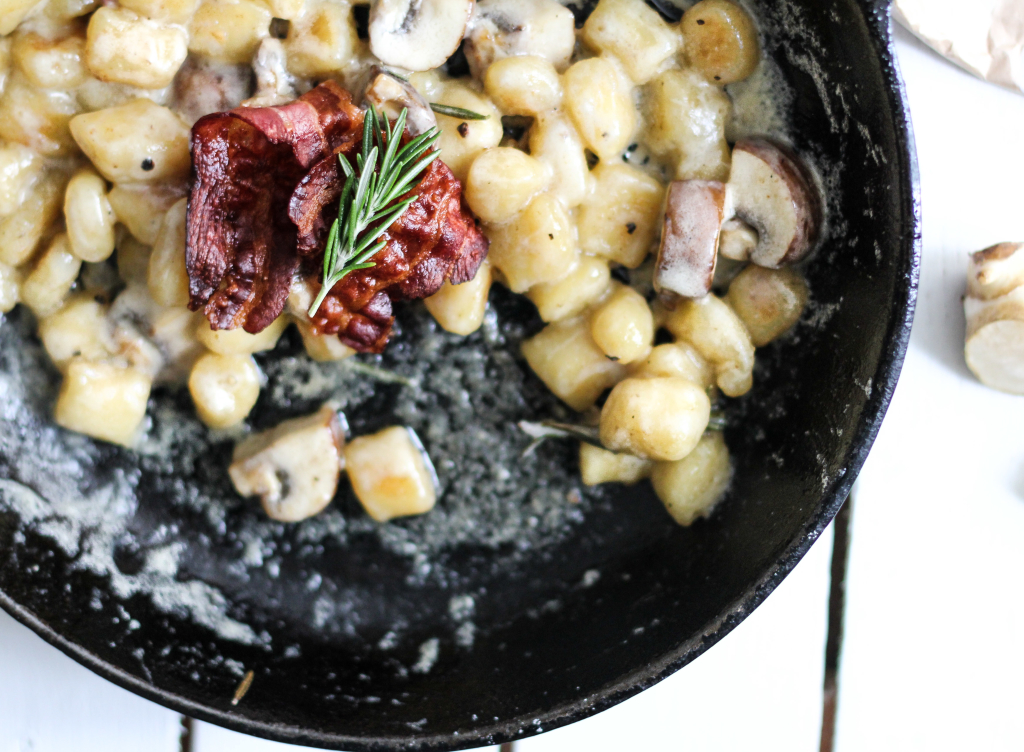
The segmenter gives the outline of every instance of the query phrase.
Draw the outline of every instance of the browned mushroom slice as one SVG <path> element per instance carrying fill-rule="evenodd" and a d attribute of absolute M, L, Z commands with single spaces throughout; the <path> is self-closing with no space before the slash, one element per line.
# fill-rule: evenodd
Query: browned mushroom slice
<path fill-rule="evenodd" d="M 723 223 L 719 244 L 719 255 L 732 261 L 743 262 L 749 261 L 751 253 L 757 247 L 758 239 L 756 231 L 741 220 L 733 218 Z"/>
<path fill-rule="evenodd" d="M 366 88 L 364 96 L 366 102 L 373 104 L 390 118 L 397 118 L 403 108 L 407 109 L 407 129 L 413 137 L 429 130 L 437 125 L 436 117 L 427 102 L 412 85 L 378 66 L 374 66 L 370 73 L 369 83 Z"/>
<path fill-rule="evenodd" d="M 672 182 L 668 188 L 663 229 L 656 265 L 654 280 L 655 289 L 660 292 L 667 291 L 687 298 L 698 298 L 707 294 L 711 288 L 715 269 L 718 245 L 724 213 L 726 191 L 724 184 L 716 181 L 688 180 Z"/>
<path fill-rule="evenodd" d="M 337 414 L 331 406 L 326 405 L 312 415 L 285 421 L 272 429 L 249 437 L 236 446 L 229 474 L 236 489 L 242 496 L 259 496 L 267 516 L 283 522 L 295 522 L 317 514 L 329 504 L 335 493 L 344 461 L 342 453 L 345 435 Z"/>
<path fill-rule="evenodd" d="M 751 139 L 738 142 L 734 147 L 728 188 L 736 216 L 757 230 L 758 243 L 749 257 L 757 265 L 773 268 L 798 261 L 808 254 L 816 242 L 822 221 L 822 203 L 816 188 L 806 169 L 789 150 L 765 139 Z"/>
<path fill-rule="evenodd" d="M 473 8 L 473 0 L 374 0 L 371 9 L 369 25 L 370 48 L 373 54 L 386 64 L 414 71 L 426 71 L 440 66 L 455 52 L 461 42 Z"/>

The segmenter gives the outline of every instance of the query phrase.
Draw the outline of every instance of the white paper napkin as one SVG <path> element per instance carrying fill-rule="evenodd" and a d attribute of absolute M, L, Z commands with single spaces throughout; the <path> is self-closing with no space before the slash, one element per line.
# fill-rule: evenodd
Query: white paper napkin
<path fill-rule="evenodd" d="M 896 19 L 929 45 L 951 60 L 977 76 L 1024 94 L 1024 0 L 895 0 L 892 13 Z"/>

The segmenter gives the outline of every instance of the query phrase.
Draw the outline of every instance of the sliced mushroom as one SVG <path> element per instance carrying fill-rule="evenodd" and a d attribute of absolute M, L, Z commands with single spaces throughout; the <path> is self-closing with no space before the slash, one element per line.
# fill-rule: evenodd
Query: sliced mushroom
<path fill-rule="evenodd" d="M 373 54 L 386 64 L 414 71 L 426 71 L 440 66 L 456 51 L 464 35 L 473 7 L 473 0 L 374 0 L 370 13 L 369 26 L 370 47 Z"/>
<path fill-rule="evenodd" d="M 719 240 L 725 205 L 725 185 L 717 181 L 687 180 L 672 182 L 668 189 L 662 235 L 655 268 L 654 287 L 659 293 L 667 291 L 688 298 L 702 297 L 710 291 L 714 277 Z"/>
<path fill-rule="evenodd" d="M 750 260 L 750 255 L 757 246 L 758 236 L 755 230 L 740 220 L 733 218 L 725 222 L 722 227 L 719 243 L 719 252 L 722 257 L 735 261 L 746 262 Z"/>
<path fill-rule="evenodd" d="M 238 65 L 216 62 L 204 57 L 193 56 L 188 58 L 176 74 L 173 85 L 175 111 L 190 124 L 209 113 L 233 109 L 249 96 L 252 90 L 252 71 L 247 64 Z"/>
<path fill-rule="evenodd" d="M 280 39 L 269 37 L 263 39 L 254 58 L 252 67 L 256 77 L 257 90 L 255 96 L 245 102 L 247 106 L 263 107 L 280 105 L 296 98 L 295 79 L 287 70 L 287 53 Z"/>
<path fill-rule="evenodd" d="M 972 297 L 987 300 L 1001 296 L 1024 284 L 1024 243 L 1001 243 L 972 254 L 968 272 L 968 295 Z"/>
<path fill-rule="evenodd" d="M 965 359 L 970 370 L 987 386 L 1014 394 L 1024 394 L 1024 286 L 1019 286 L 1007 294 L 990 300 L 981 300 L 971 297 L 965 298 L 965 312 L 967 319 L 967 336 L 965 350 Z"/>
<path fill-rule="evenodd" d="M 556 0 L 479 0 L 466 33 L 465 53 L 473 76 L 481 81 L 489 65 L 497 59 L 521 55 L 535 55 L 547 59 L 560 71 L 567 67 L 575 48 L 575 23 L 573 13 Z"/>
<path fill-rule="evenodd" d="M 813 181 L 797 157 L 787 149 L 765 139 L 751 139 L 738 142 L 734 147 L 728 189 L 734 215 L 757 230 L 758 241 L 749 258 L 757 265 L 773 268 L 799 261 L 814 247 L 822 222 L 822 202 Z"/>
<path fill-rule="evenodd" d="M 343 463 L 344 432 L 337 413 L 332 407 L 326 405 L 313 415 L 285 421 L 274 428 L 246 439 L 236 446 L 229 474 L 236 489 L 242 496 L 260 496 L 265 513 L 273 519 L 284 522 L 300 521 L 321 512 L 334 497 Z"/>
<path fill-rule="evenodd" d="M 426 132 L 437 125 L 436 117 L 429 104 L 412 85 L 376 65 L 371 71 L 368 85 L 365 91 L 364 98 L 367 102 L 372 103 L 391 118 L 396 118 L 403 108 L 407 109 L 407 127 L 413 136 Z"/>

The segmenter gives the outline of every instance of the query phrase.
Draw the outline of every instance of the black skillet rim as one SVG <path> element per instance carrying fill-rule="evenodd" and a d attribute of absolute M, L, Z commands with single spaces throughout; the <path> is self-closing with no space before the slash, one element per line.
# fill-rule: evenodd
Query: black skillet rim
<path fill-rule="evenodd" d="M 868 0 L 863 4 L 882 67 L 886 95 L 895 117 L 896 136 L 902 165 L 900 190 L 905 199 L 901 208 L 906 229 L 900 242 L 908 262 L 898 290 L 885 340 L 890 343 L 881 357 L 873 383 L 877 385 L 864 409 L 865 419 L 861 420 L 845 470 L 824 495 L 816 513 L 760 582 L 755 584 L 707 629 L 666 656 L 623 677 L 599 696 L 592 696 L 554 708 L 536 718 L 546 732 L 592 716 L 627 699 L 670 676 L 722 639 L 759 605 L 793 569 L 842 507 L 867 457 L 892 398 L 908 346 L 916 302 L 921 256 L 921 218 L 919 172 L 914 136 L 905 89 L 895 55 L 888 12 L 890 0 Z M 332 749 L 363 750 L 458 750 L 498 744 L 530 736 L 536 719 L 512 719 L 456 737 L 446 734 L 408 739 L 392 737 L 369 739 L 317 733 L 280 724 L 261 723 L 203 706 L 179 695 L 159 689 L 105 661 L 60 634 L 0 590 L 0 607 L 56 648 L 100 676 L 133 693 L 185 715 L 254 736 L 287 743 Z"/>

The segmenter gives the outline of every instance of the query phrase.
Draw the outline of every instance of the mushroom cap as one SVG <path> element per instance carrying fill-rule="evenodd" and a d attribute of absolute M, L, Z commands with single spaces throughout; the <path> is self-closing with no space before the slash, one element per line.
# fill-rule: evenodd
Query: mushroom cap
<path fill-rule="evenodd" d="M 758 231 L 758 244 L 751 254 L 751 262 L 773 269 L 799 261 L 811 251 L 817 241 L 823 220 L 822 200 L 808 169 L 797 156 L 786 147 L 763 138 L 741 140 L 734 147 L 728 188 L 735 215 Z"/>
<path fill-rule="evenodd" d="M 365 101 L 373 104 L 380 110 L 386 113 L 388 117 L 397 117 L 403 107 L 407 110 L 407 128 L 412 136 L 419 135 L 437 126 L 436 118 L 429 104 L 411 84 L 401 79 L 379 66 L 374 66 L 371 70 L 368 84 L 364 94 Z"/>
<path fill-rule="evenodd" d="M 369 23 L 370 48 L 373 54 L 385 64 L 413 71 L 426 71 L 440 66 L 456 51 L 460 44 L 473 8 L 473 0 L 375 0 L 371 8 Z"/>
<path fill-rule="evenodd" d="M 332 406 L 326 405 L 312 415 L 288 420 L 269 430 L 249 437 L 236 446 L 228 473 L 237 491 L 244 496 L 259 496 L 267 516 L 279 521 L 293 522 L 308 518 L 322 511 L 333 499 L 344 463 L 342 452 L 345 434 L 339 416 Z"/>
<path fill-rule="evenodd" d="M 662 235 L 655 267 L 654 286 L 658 292 L 668 291 L 684 297 L 695 298 L 704 296 L 711 290 L 716 264 L 718 246 L 724 213 L 726 196 L 725 186 L 721 182 L 702 180 L 673 181 L 668 187 Z"/>

